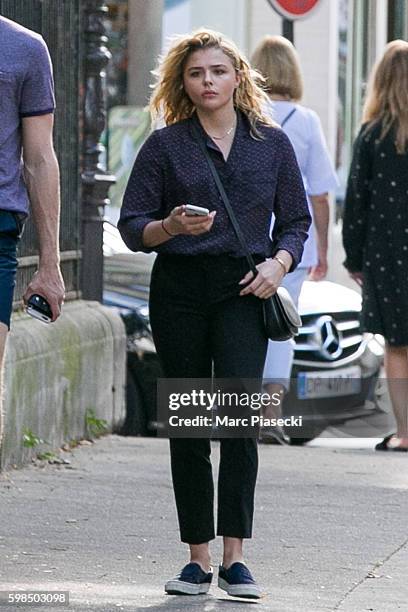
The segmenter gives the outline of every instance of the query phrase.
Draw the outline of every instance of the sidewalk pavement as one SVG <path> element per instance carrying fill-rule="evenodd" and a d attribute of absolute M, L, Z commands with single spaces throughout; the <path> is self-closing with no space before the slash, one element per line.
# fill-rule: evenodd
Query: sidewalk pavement
<path fill-rule="evenodd" d="M 260 470 L 257 491 L 254 539 L 246 543 L 246 559 L 258 581 L 265 587 L 266 595 L 259 603 L 235 600 L 213 585 L 208 596 L 194 597 L 166 596 L 163 589 L 164 580 L 177 573 L 186 560 L 186 546 L 180 545 L 169 471 L 167 440 L 111 436 L 61 455 L 71 461 L 70 465 L 32 466 L 0 475 L 0 592 L 13 589 L 70 591 L 70 608 L 41 606 L 41 610 L 95 611 L 132 610 L 151 612 L 197 610 L 235 612 L 262 610 L 277 612 L 392 612 L 408 610 L 408 455 L 375 453 L 369 448 L 344 448 L 332 446 L 288 447 L 260 446 Z M 219 537 L 213 545 L 213 564 L 219 563 L 221 551 Z M 4 603 L 0 610 L 36 610 L 33 606 L 22 608 Z M 214 443 L 213 465 L 218 461 L 218 443 Z"/>

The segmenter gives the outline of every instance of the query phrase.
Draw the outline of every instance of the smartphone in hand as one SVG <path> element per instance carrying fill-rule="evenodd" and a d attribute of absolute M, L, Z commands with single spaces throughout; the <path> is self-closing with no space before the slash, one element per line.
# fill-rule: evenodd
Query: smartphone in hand
<path fill-rule="evenodd" d="M 185 207 L 185 211 L 187 215 L 192 216 L 207 216 L 210 212 L 208 208 L 202 207 L 186 204 Z"/>
<path fill-rule="evenodd" d="M 33 317 L 45 323 L 52 323 L 52 312 L 50 307 L 47 301 L 41 296 L 37 294 L 33 294 L 27 302 L 26 312 Z"/>

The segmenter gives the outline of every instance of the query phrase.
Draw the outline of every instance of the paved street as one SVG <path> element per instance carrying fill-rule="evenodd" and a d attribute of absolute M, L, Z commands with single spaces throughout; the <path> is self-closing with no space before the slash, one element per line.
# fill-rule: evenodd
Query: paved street
<path fill-rule="evenodd" d="M 373 453 L 371 440 L 316 440 L 309 448 L 260 446 L 260 473 L 257 494 L 255 537 L 246 547 L 248 563 L 267 592 L 261 603 L 249 603 L 230 599 L 214 585 L 210 595 L 198 598 L 166 596 L 163 591 L 164 579 L 176 573 L 186 560 L 184 545 L 179 544 L 172 490 L 170 485 L 167 441 L 111 436 L 61 455 L 72 462 L 68 465 L 32 466 L 0 476 L 0 589 L 69 590 L 71 594 L 70 608 L 40 608 L 50 610 L 101 611 L 124 610 L 153 611 L 170 610 L 241 611 L 258 609 L 280 612 L 360 611 L 391 612 L 407 610 L 408 590 L 406 578 L 408 567 L 408 457 L 404 454 Z M 220 560 L 220 544 L 217 540 L 213 548 L 214 564 Z M 214 465 L 218 456 L 218 444 L 214 443 Z M 2 604 L 7 612 L 17 608 Z"/>

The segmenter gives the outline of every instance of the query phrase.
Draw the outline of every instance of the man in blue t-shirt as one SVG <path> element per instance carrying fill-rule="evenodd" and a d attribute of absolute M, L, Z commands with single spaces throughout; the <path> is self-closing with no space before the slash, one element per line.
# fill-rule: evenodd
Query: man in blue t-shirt
<path fill-rule="evenodd" d="M 50 304 L 54 321 L 58 318 L 64 297 L 64 285 L 60 270 L 59 247 L 59 169 L 52 142 L 53 114 L 55 106 L 51 63 L 47 47 L 41 36 L 5 18 L 0 15 L 0 442 L 1 438 L 1 380 L 5 344 L 10 321 L 17 264 L 16 252 L 23 225 L 31 207 L 39 241 L 39 260 L 38 269 L 30 283 L 24 296 L 26 302 L 33 293 L 41 294 Z"/>

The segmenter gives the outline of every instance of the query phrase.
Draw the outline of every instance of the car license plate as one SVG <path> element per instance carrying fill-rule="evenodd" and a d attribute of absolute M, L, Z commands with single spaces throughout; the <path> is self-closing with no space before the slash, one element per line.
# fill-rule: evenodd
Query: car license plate
<path fill-rule="evenodd" d="M 299 372 L 297 380 L 298 399 L 306 399 L 321 398 L 350 395 L 358 394 L 361 390 L 361 370 L 360 366 L 350 366 L 350 367 L 329 371 Z"/>

